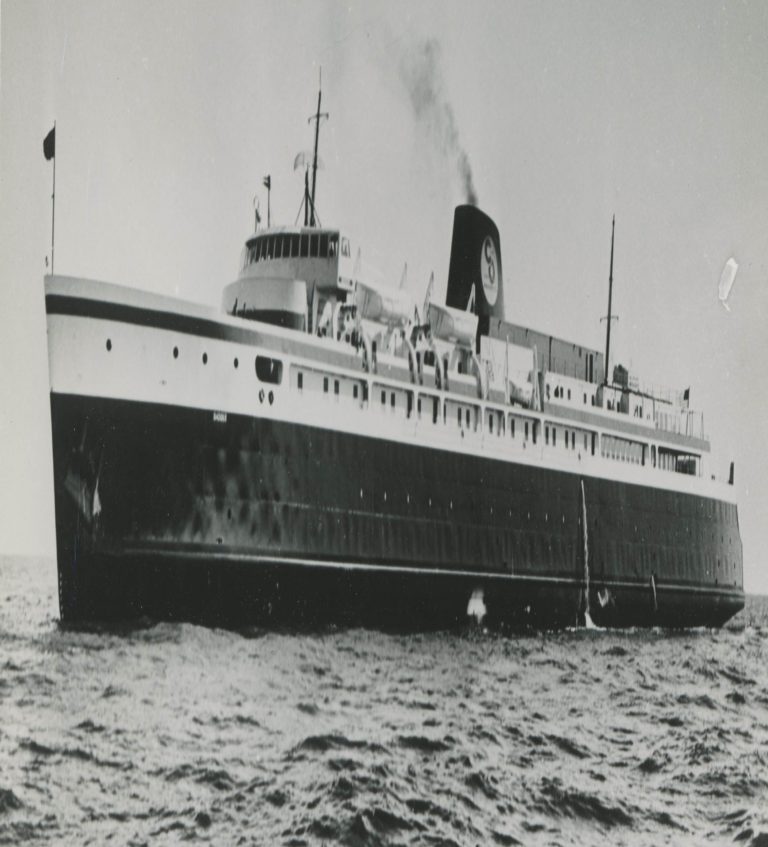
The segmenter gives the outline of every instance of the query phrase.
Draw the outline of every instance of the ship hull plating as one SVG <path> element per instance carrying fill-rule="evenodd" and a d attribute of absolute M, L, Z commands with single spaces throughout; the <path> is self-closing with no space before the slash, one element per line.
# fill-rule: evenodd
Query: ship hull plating
<path fill-rule="evenodd" d="M 490 625 L 557 627 L 579 624 L 588 614 L 598 626 L 719 626 L 742 607 L 741 550 L 735 506 L 709 498 L 384 440 L 287 422 L 164 405 L 86 397 L 51 393 L 60 609 L 64 622 L 149 617 L 238 625 L 313 625 L 326 622 L 419 628 L 451 626 L 465 622 L 470 597 L 480 595 Z"/>

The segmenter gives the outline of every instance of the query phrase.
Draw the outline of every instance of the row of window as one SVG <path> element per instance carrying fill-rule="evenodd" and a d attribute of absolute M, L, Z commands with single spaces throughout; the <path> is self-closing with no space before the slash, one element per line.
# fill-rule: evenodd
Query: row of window
<path fill-rule="evenodd" d="M 499 438 L 507 435 L 514 440 L 519 429 L 525 441 L 537 442 L 537 421 L 505 413 L 501 410 L 485 409 L 485 428 L 489 435 L 495 434 Z M 578 442 L 585 454 L 595 455 L 598 436 L 596 432 L 557 426 L 548 422 L 544 426 L 545 444 L 576 452 Z M 600 448 L 602 457 L 633 464 L 644 465 L 649 454 L 647 445 L 612 435 L 601 435 Z M 477 432 L 480 428 L 481 407 L 446 398 L 442 405 L 443 424 L 453 420 L 461 431 Z M 373 391 L 381 408 L 393 412 L 399 410 L 409 419 L 413 413 L 413 392 L 373 383 Z M 342 380 L 322 375 L 322 392 L 339 396 L 343 393 L 357 400 L 368 403 L 368 385 L 366 381 Z M 698 457 L 686 455 L 659 448 L 659 468 L 694 475 L 698 473 Z M 433 424 L 437 424 L 440 413 L 440 397 L 419 391 L 416 401 L 416 413 L 419 420 L 423 419 L 423 408 Z M 305 388 L 304 373 L 298 370 L 296 383 L 299 391 Z M 656 468 L 657 460 L 656 446 L 650 448 L 651 465 Z M 345 383 L 348 390 L 341 391 Z"/>
<path fill-rule="evenodd" d="M 254 364 L 256 376 L 260 382 L 279 385 L 282 380 L 283 368 L 283 364 L 281 360 L 265 356 L 259 355 L 255 357 Z M 177 345 L 172 348 L 172 355 L 174 359 L 178 359 L 180 355 L 180 350 Z M 209 359 L 207 351 L 203 351 L 201 358 L 202 364 L 207 365 Z M 111 352 L 113 348 L 111 338 L 106 338 L 106 348 L 107 352 Z M 233 357 L 233 366 L 235 369 L 239 368 L 239 361 L 238 357 Z"/>
<path fill-rule="evenodd" d="M 302 234 L 290 234 L 268 235 L 260 236 L 247 244 L 243 267 L 265 260 L 287 258 L 333 258 L 339 254 L 339 233 L 304 233 Z M 345 237 L 341 237 L 341 256 L 350 257 L 350 249 L 349 240 Z"/>

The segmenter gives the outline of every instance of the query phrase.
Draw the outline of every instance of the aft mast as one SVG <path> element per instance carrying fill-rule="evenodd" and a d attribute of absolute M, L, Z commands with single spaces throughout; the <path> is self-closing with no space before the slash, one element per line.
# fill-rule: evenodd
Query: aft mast
<path fill-rule="evenodd" d="M 615 224 L 615 214 L 612 221 L 612 230 L 610 260 L 609 279 L 609 289 L 607 321 L 606 338 L 605 367 L 604 384 L 609 385 L 609 358 L 610 346 L 611 324 L 614 318 L 612 315 L 612 286 L 613 270 L 614 248 Z"/>

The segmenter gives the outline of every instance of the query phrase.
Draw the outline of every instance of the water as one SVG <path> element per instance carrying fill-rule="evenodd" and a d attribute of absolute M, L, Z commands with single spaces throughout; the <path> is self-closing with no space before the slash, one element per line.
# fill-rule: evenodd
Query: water
<path fill-rule="evenodd" d="M 161 624 L 123 629 L 68 631 L 58 627 L 53 563 L 0 558 L 0 843 L 115 844 L 454 845 L 584 845 L 735 844 L 757 847 L 768 845 L 768 598 L 750 598 L 745 612 L 725 630 L 688 633 L 577 631 L 502 638 L 473 628 L 461 633 L 397 636 L 359 630 L 297 634 L 209 630 L 186 624 Z"/>

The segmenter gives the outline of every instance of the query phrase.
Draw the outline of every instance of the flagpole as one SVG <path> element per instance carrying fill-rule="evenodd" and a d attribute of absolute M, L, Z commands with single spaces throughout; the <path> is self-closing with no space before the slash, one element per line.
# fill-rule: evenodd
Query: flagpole
<path fill-rule="evenodd" d="M 55 237 L 55 183 L 56 161 L 56 156 L 54 153 L 53 160 L 53 177 L 52 200 L 52 239 L 51 262 L 51 275 L 54 275 L 54 259 Z M 56 123 L 54 120 L 54 139 L 55 137 L 55 131 Z"/>

